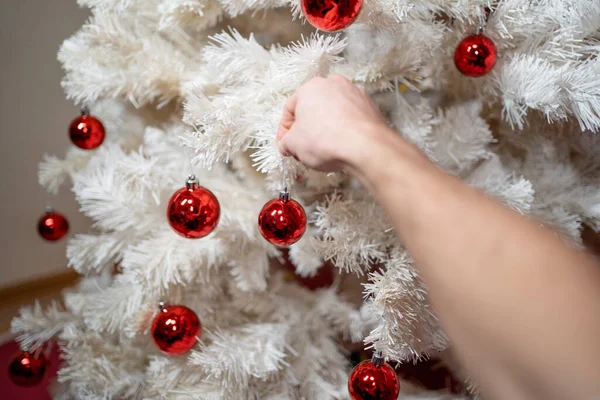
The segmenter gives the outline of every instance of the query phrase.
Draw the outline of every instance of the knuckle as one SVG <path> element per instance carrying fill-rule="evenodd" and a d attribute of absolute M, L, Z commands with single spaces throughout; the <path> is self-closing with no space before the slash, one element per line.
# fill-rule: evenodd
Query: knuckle
<path fill-rule="evenodd" d="M 312 86 L 318 85 L 321 85 L 326 82 L 326 79 L 322 77 L 314 77 L 307 83 Z"/>
<path fill-rule="evenodd" d="M 352 82 L 346 77 L 342 75 L 338 74 L 335 74 L 330 77 L 333 80 L 346 84 L 352 84 Z"/>
<path fill-rule="evenodd" d="M 310 91 L 320 87 L 324 84 L 325 80 L 324 78 L 319 77 L 315 77 L 304 83 L 297 91 L 300 95 L 308 91 Z"/>

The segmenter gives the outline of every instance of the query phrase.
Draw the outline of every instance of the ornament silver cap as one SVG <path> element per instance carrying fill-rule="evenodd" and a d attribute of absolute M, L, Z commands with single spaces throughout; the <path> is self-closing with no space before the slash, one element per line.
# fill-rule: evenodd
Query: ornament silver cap
<path fill-rule="evenodd" d="M 168 303 L 165 301 L 160 301 L 158 304 L 160 310 L 162 311 L 166 310 L 167 306 L 168 308 Z"/>
<path fill-rule="evenodd" d="M 373 353 L 373 355 L 371 361 L 375 366 L 380 366 L 384 364 L 384 359 L 383 355 L 381 351 L 378 350 Z"/>
<path fill-rule="evenodd" d="M 195 175 L 191 174 L 186 182 L 186 188 L 190 190 L 193 190 L 199 187 L 199 182 Z"/>
<path fill-rule="evenodd" d="M 80 111 L 82 116 L 86 116 L 90 114 L 90 111 L 87 105 L 84 105 L 81 109 Z"/>
<path fill-rule="evenodd" d="M 279 195 L 279 200 L 285 202 L 289 201 L 290 199 L 290 194 L 286 186 L 284 189 L 284 190 L 281 191 Z"/>

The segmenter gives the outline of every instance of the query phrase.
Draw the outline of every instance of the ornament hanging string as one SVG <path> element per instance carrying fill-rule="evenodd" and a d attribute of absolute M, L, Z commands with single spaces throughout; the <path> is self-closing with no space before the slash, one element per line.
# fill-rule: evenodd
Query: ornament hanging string
<path fill-rule="evenodd" d="M 186 147 L 184 152 L 185 152 L 189 167 L 189 174 L 188 174 L 191 178 L 191 176 L 195 176 L 194 169 L 191 156 L 190 155 L 191 148 L 187 147 Z"/>
<path fill-rule="evenodd" d="M 282 177 L 281 186 L 281 193 L 289 194 L 288 186 L 287 181 L 287 170 L 285 162 L 285 159 L 282 158 L 281 167 L 281 173 Z"/>

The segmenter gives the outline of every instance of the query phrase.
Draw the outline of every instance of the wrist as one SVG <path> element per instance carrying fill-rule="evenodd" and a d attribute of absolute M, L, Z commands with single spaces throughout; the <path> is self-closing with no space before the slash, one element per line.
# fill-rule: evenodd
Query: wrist
<path fill-rule="evenodd" d="M 435 199 L 439 199 L 441 184 L 444 180 L 444 174 L 415 146 L 403 138 L 391 128 L 383 127 L 365 136 L 359 152 L 349 158 L 346 170 L 361 181 L 362 183 L 378 201 L 389 215 L 394 215 L 397 220 L 403 222 L 402 229 L 397 227 L 397 234 L 401 238 L 414 227 L 424 222 L 422 216 L 429 213 L 430 209 L 436 209 Z"/>
<path fill-rule="evenodd" d="M 413 145 L 401 137 L 393 129 L 381 124 L 357 127 L 356 140 L 352 142 L 353 148 L 345 151 L 342 160 L 346 171 L 357 177 L 364 184 L 374 189 L 382 182 L 392 178 L 390 175 L 402 175 L 393 179 L 402 179 L 407 177 L 402 171 L 406 172 L 412 167 L 429 163 L 422 153 Z"/>

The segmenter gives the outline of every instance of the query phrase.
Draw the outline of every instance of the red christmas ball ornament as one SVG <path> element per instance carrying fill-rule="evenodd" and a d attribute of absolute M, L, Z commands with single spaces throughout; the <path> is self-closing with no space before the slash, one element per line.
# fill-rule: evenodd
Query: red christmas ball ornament
<path fill-rule="evenodd" d="M 63 215 L 48 208 L 45 213 L 38 221 L 38 232 L 43 239 L 50 241 L 56 241 L 67 235 L 69 228 L 69 224 L 67 219 Z"/>
<path fill-rule="evenodd" d="M 8 369 L 9 377 L 13 383 L 19 386 L 34 386 L 42 381 L 47 365 L 46 357 L 41 353 L 37 356 L 34 355 L 28 352 L 20 351 L 13 359 L 10 363 Z"/>
<path fill-rule="evenodd" d="M 353 370 L 348 381 L 348 388 L 350 396 L 352 400 L 396 400 L 399 394 L 400 386 L 397 376 L 393 368 L 378 357 L 374 355 L 373 360 L 366 360 L 359 363 Z"/>
<path fill-rule="evenodd" d="M 466 389 L 461 380 L 454 376 L 451 370 L 442 360 L 435 358 L 429 358 L 425 360 L 421 360 L 416 363 L 408 362 L 401 364 L 396 368 L 398 375 L 402 380 L 411 382 L 430 391 L 443 391 L 455 394 L 464 394 Z"/>
<path fill-rule="evenodd" d="M 290 197 L 288 191 L 282 191 L 278 199 L 273 199 L 265 204 L 259 214 L 258 219 L 258 224 L 260 232 L 265 239 L 271 243 L 278 246 L 288 246 L 296 242 L 302 237 L 306 230 L 307 220 L 306 214 L 301 205 Z"/>
<path fill-rule="evenodd" d="M 341 30 L 352 24 L 358 16 L 362 8 L 363 0 L 302 0 L 301 5 L 304 15 L 308 22 L 316 28 L 327 32 L 331 32 Z"/>
<path fill-rule="evenodd" d="M 472 77 L 478 77 L 487 74 L 495 65 L 497 57 L 497 49 L 493 41 L 487 37 L 481 34 L 475 34 L 467 37 L 460 42 L 455 51 L 454 57 L 455 65 L 462 74 Z"/>
<path fill-rule="evenodd" d="M 179 234 L 187 238 L 201 238 L 211 233 L 218 224 L 220 216 L 220 206 L 218 201 L 214 194 L 209 190 L 200 186 L 198 180 L 192 174 L 186 183 L 187 186 L 175 192 L 169 201 L 167 209 L 167 218 L 172 228 Z"/>
<path fill-rule="evenodd" d="M 296 274 L 296 280 L 303 286 L 312 291 L 323 288 L 327 288 L 331 286 L 335 279 L 334 271 L 332 265 L 329 263 L 325 263 L 322 267 L 318 269 L 315 276 L 303 277 Z"/>
<path fill-rule="evenodd" d="M 196 337 L 200 336 L 201 332 L 201 324 L 196 314 L 190 309 L 181 305 L 170 305 L 160 302 L 160 311 L 153 320 L 151 332 L 154 341 L 158 348 L 166 354 L 177 355 L 188 352 L 196 343 Z"/>
<path fill-rule="evenodd" d="M 69 127 L 69 136 L 73 144 L 82 149 L 87 150 L 95 149 L 101 145 L 105 137 L 105 128 L 99 119 L 89 114 L 89 111 L 85 106 L 82 110 L 81 115 L 72 121 Z"/>
<path fill-rule="evenodd" d="M 297 274 L 295 265 L 291 261 L 289 258 L 289 254 L 288 250 L 283 250 L 283 257 L 286 263 L 282 266 L 285 271 L 284 279 L 287 281 L 295 281 L 304 287 L 312 291 L 323 288 L 327 288 L 331 286 L 335 280 L 335 273 L 333 265 L 329 262 L 325 262 L 323 266 L 319 268 L 314 276 L 308 276 L 304 277 Z"/>

